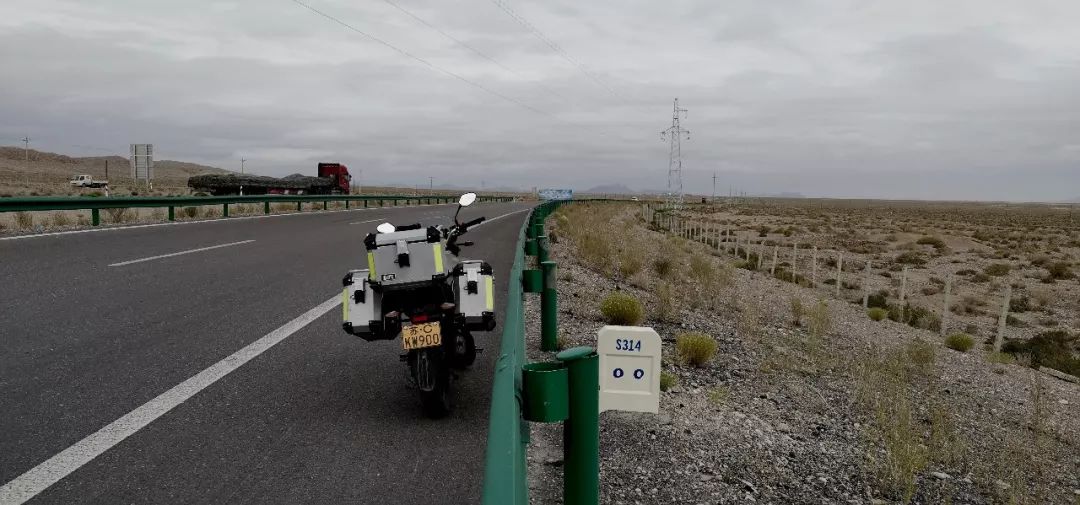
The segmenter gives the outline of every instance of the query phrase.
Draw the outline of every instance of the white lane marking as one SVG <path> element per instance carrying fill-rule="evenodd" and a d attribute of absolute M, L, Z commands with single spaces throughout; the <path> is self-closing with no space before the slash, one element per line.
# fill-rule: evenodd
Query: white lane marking
<path fill-rule="evenodd" d="M 223 247 L 230 247 L 237 245 L 249 244 L 255 241 L 255 239 L 249 240 L 242 240 L 238 242 L 230 242 L 227 244 L 223 244 L 213 245 L 209 247 L 201 247 L 197 249 L 190 249 L 183 251 L 166 254 L 161 254 L 147 258 L 140 258 L 136 260 L 122 261 L 119 263 L 114 263 L 108 266 L 115 267 L 120 267 L 134 263 L 141 263 L 145 261 L 149 261 L 158 260 L 164 258 L 170 258 L 174 256 L 183 256 L 181 255 L 207 251 L 214 249 L 220 249 Z"/>
<path fill-rule="evenodd" d="M 277 344 L 341 304 L 340 293 L 331 298 L 179 384 L 83 439 L 0 487 L 0 505 L 18 505 L 24 503 L 179 405 Z"/>
<path fill-rule="evenodd" d="M 349 225 L 364 224 L 379 221 L 383 219 L 374 219 L 372 220 L 360 221 L 354 222 L 350 222 L 348 223 Z"/>
<path fill-rule="evenodd" d="M 457 205 L 455 204 L 430 204 L 432 205 L 407 206 L 395 207 L 391 206 L 321 211 L 313 212 L 295 212 L 278 214 L 234 217 L 192 221 L 168 222 L 137 225 L 97 228 L 22 235 L 7 237 L 0 237 L 0 241 L 18 240 L 43 237 L 124 230 L 154 227 L 199 224 L 253 219 L 274 218 L 288 216 L 329 214 L 343 212 L 352 212 L 374 210 L 401 209 L 419 207 Z"/>
<path fill-rule="evenodd" d="M 482 222 L 469 228 L 471 230 L 496 220 L 515 214 L 531 210 L 531 208 L 522 209 L 517 211 L 511 212 L 497 216 L 492 218 L 486 219 Z"/>

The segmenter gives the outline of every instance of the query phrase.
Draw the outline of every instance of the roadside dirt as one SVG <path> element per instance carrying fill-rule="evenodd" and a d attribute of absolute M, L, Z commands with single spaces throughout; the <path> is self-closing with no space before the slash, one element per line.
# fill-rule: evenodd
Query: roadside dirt
<path fill-rule="evenodd" d="M 782 281 L 764 273 L 730 267 L 736 259 L 710 246 L 647 229 L 634 205 L 612 214 L 595 205 L 587 209 L 561 211 L 548 221 L 557 239 L 551 255 L 558 262 L 560 335 L 564 346 L 595 345 L 595 332 L 605 323 L 598 308 L 603 297 L 618 289 L 637 297 L 646 307 L 645 325 L 654 327 L 664 339 L 664 369 L 677 383 L 661 395 L 661 415 L 608 412 L 601 416 L 601 503 L 727 503 L 1080 503 L 1080 386 L 1047 376 L 1021 364 L 995 363 L 981 345 L 964 353 L 945 348 L 938 333 L 891 321 L 870 321 L 860 304 L 830 298 L 828 287 L 810 288 Z M 530 493 L 533 504 L 561 503 L 561 426 L 533 423 L 529 456 Z M 690 330 L 712 335 L 718 347 L 715 357 L 703 367 L 692 367 L 679 358 L 675 337 Z M 530 361 L 553 359 L 539 350 L 539 299 L 527 294 L 526 325 Z M 729 280 L 706 292 L 693 286 L 700 281 L 691 267 L 705 258 Z M 606 264 L 580 243 L 584 235 L 604 235 L 609 242 Z M 659 275 L 656 260 L 675 255 L 673 273 Z M 623 269 L 628 252 L 642 255 L 639 269 Z M 666 294 L 662 285 L 676 286 L 674 294 Z M 803 307 L 797 319 L 793 299 Z"/>

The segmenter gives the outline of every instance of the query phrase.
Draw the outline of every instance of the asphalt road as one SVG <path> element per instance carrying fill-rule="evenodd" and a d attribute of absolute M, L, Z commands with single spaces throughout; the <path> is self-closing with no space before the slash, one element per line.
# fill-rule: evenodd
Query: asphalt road
<path fill-rule="evenodd" d="M 449 222 L 453 205 L 320 213 L 139 228 L 0 241 L 0 487 L 55 459 L 61 477 L 27 503 L 476 503 L 480 496 L 490 388 L 500 332 L 478 333 L 478 346 L 488 349 L 456 384 L 456 409 L 447 420 L 424 419 L 416 391 L 407 389 L 398 341 L 366 342 L 341 331 L 339 306 L 297 329 L 295 319 L 317 307 L 333 306 L 344 271 L 365 265 L 362 237 L 384 219 L 399 224 Z M 475 246 L 465 249 L 463 257 L 485 259 L 494 265 L 500 323 L 505 301 L 506 279 L 526 204 L 476 204 L 462 211 L 463 218 L 511 214 L 470 231 Z M 286 337 L 215 382 L 193 392 L 165 414 L 145 417 L 146 405 L 195 380 L 238 350 L 286 332 Z M 102 441 L 101 429 L 119 420 L 134 432 L 114 445 Z M 92 435 L 99 453 L 70 473 L 71 461 L 88 454 L 82 441 Z"/>

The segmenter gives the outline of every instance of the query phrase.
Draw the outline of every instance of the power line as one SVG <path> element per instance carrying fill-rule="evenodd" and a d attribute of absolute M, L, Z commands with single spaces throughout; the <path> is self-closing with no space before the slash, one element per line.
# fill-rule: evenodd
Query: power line
<path fill-rule="evenodd" d="M 454 42 L 460 46 L 487 60 L 501 68 L 519 77 L 525 78 L 526 76 L 520 72 L 509 67 L 483 52 L 446 32 L 408 10 L 392 0 L 382 0 L 386 3 L 394 7 L 418 22 L 439 33 L 446 38 Z M 569 102 L 565 97 L 551 89 L 547 86 L 540 83 L 534 83 L 539 87 L 552 95 Z"/>
<path fill-rule="evenodd" d="M 526 19 L 517 13 L 504 2 L 501 0 L 490 0 L 500 9 L 544 43 L 555 52 L 579 69 L 582 73 L 601 86 L 614 96 L 625 101 L 623 97 L 602 80 L 587 69 L 583 64 L 579 62 L 571 56 L 556 43 L 544 34 Z"/>
<path fill-rule="evenodd" d="M 554 118 L 561 121 L 557 116 L 526 104 L 518 100 L 498 92 L 449 70 L 445 69 L 373 35 L 367 33 L 331 15 L 321 11 L 299 0 L 291 0 L 296 4 L 343 27 L 361 35 L 370 40 L 378 43 L 406 57 L 416 61 L 432 69 L 461 81 L 490 94 L 533 112 Z"/>

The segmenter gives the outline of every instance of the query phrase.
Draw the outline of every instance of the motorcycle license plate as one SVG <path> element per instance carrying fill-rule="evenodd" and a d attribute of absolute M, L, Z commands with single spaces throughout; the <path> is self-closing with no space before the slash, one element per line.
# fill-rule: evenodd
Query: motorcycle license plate
<path fill-rule="evenodd" d="M 436 321 L 422 324 L 403 326 L 402 331 L 402 342 L 404 350 L 410 350 L 431 347 L 441 345 L 441 338 L 440 323 Z"/>

